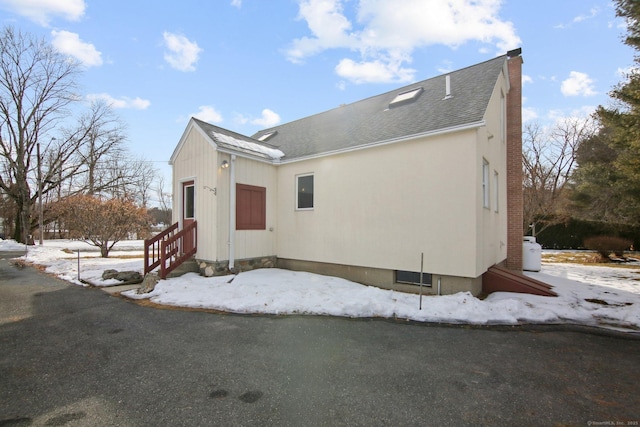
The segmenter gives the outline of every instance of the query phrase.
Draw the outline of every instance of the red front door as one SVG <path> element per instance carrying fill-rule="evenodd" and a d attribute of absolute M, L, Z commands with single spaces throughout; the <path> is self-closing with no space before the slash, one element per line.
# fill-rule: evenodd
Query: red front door
<path fill-rule="evenodd" d="M 182 183 L 182 227 L 183 229 L 195 221 L 195 188 L 194 181 L 188 181 Z M 183 253 L 194 247 L 194 240 L 190 232 L 184 238 L 184 245 L 181 249 Z"/>

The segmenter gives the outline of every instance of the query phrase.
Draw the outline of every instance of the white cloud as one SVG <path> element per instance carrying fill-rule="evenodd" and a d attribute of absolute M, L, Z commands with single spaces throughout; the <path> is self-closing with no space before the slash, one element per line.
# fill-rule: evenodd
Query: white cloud
<path fill-rule="evenodd" d="M 165 46 L 168 50 L 164 55 L 164 59 L 174 68 L 181 71 L 195 71 L 195 64 L 198 60 L 202 50 L 196 43 L 191 41 L 184 36 L 179 34 L 170 33 L 165 31 L 163 35 Z"/>
<path fill-rule="evenodd" d="M 571 71 L 569 77 L 562 82 L 561 89 L 562 94 L 566 96 L 590 96 L 598 94 L 594 89 L 594 82 L 588 75 L 588 74 L 576 71 Z"/>
<path fill-rule="evenodd" d="M 414 79 L 415 70 L 398 67 L 397 64 L 391 64 L 378 60 L 357 63 L 350 59 L 346 58 L 341 60 L 335 69 L 336 73 L 340 76 L 357 84 L 362 83 L 381 83 L 393 81 L 402 82 L 410 82 Z"/>
<path fill-rule="evenodd" d="M 79 20 L 84 14 L 86 5 L 83 0 L 0 0 L 0 7 L 26 17 L 42 26 L 47 27 L 54 16 L 59 16 L 66 20 L 75 21 Z"/>
<path fill-rule="evenodd" d="M 263 128 L 269 128 L 281 123 L 281 119 L 279 115 L 273 111 L 269 109 L 262 109 L 262 116 L 258 118 L 252 118 L 239 113 L 234 113 L 234 122 L 240 125 L 244 125 L 248 124 L 261 126 Z"/>
<path fill-rule="evenodd" d="M 259 118 L 251 120 L 251 124 L 258 125 L 266 128 L 274 126 L 280 123 L 281 119 L 278 114 L 269 109 L 262 109 L 262 116 Z"/>
<path fill-rule="evenodd" d="M 298 19 L 305 20 L 309 28 L 313 34 L 313 38 L 305 37 L 293 41 L 292 46 L 288 49 L 286 53 L 289 60 L 295 63 L 301 63 L 305 57 L 311 56 L 324 50 L 334 48 L 353 47 L 357 47 L 357 39 L 347 33 L 351 28 L 351 24 L 347 18 L 343 15 L 343 9 L 341 0 L 301 0 Z"/>
<path fill-rule="evenodd" d="M 599 14 L 600 10 L 594 7 L 590 9 L 588 14 L 582 14 L 575 16 L 569 24 L 561 23 L 554 26 L 554 28 L 559 29 L 566 29 L 571 28 L 574 24 L 578 24 L 583 22 L 595 18 Z"/>
<path fill-rule="evenodd" d="M 223 117 L 214 107 L 205 105 L 199 107 L 199 111 L 196 113 L 190 114 L 190 117 L 194 117 L 203 121 L 210 123 L 219 123 L 223 121 Z"/>
<path fill-rule="evenodd" d="M 576 16 L 573 20 L 574 23 L 577 23 L 582 22 L 595 17 L 598 15 L 599 11 L 597 8 L 594 8 L 590 9 L 589 14 L 583 14 Z"/>
<path fill-rule="evenodd" d="M 460 0 L 445 2 L 438 0 L 359 0 L 356 6 L 357 12 L 354 23 L 344 13 L 345 0 L 300 0 L 299 19 L 306 20 L 311 36 L 294 39 L 286 53 L 290 61 L 298 63 L 311 56 L 328 49 L 350 49 L 360 53 L 360 61 L 349 58 L 342 59 L 336 68 L 337 72 L 343 71 L 342 76 L 358 82 L 377 81 L 384 76 L 387 82 L 407 81 L 412 71 L 404 67 L 404 63 L 410 63 L 413 51 L 417 48 L 432 45 L 444 45 L 454 48 L 470 41 L 477 41 L 494 46 L 502 53 L 519 46 L 521 42 L 511 22 L 502 20 L 498 15 L 501 2 L 494 0 Z"/>
<path fill-rule="evenodd" d="M 640 68 L 634 65 L 629 67 L 624 68 L 620 68 L 620 67 L 617 69 L 616 76 L 622 79 L 622 83 L 628 82 L 631 77 L 636 76 L 640 73 Z"/>
<path fill-rule="evenodd" d="M 445 74 L 450 72 L 454 70 L 454 65 L 452 61 L 448 60 L 444 60 L 440 62 L 442 63 L 438 68 L 437 66 L 437 71 L 442 74 Z"/>
<path fill-rule="evenodd" d="M 242 0 L 232 0 L 231 3 L 232 6 L 239 8 L 241 8 L 242 4 Z"/>
<path fill-rule="evenodd" d="M 538 118 L 538 115 L 534 108 L 523 107 L 522 110 L 522 119 L 523 123 L 525 122 L 532 121 Z"/>
<path fill-rule="evenodd" d="M 577 108 L 569 110 L 558 109 L 550 110 L 547 115 L 547 119 L 554 122 L 559 122 L 567 120 L 586 120 L 593 115 L 597 107 L 592 105 L 584 105 L 584 106 Z"/>
<path fill-rule="evenodd" d="M 149 100 L 145 100 L 138 97 L 132 99 L 127 97 L 121 97 L 119 100 L 106 93 L 100 93 L 98 94 L 90 94 L 86 96 L 87 100 L 91 102 L 96 101 L 103 101 L 110 106 L 115 109 L 131 109 L 144 110 L 148 108 L 151 104 Z"/>
<path fill-rule="evenodd" d="M 533 78 L 527 75 L 524 75 L 523 73 L 521 80 L 523 85 L 526 84 L 533 83 Z"/>
<path fill-rule="evenodd" d="M 53 30 L 51 33 L 53 38 L 52 40 L 52 44 L 56 50 L 67 55 L 72 56 L 79 60 L 82 64 L 88 67 L 102 65 L 103 61 L 100 53 L 93 44 L 87 43 L 82 41 L 78 34 L 67 31 L 59 31 Z"/>
<path fill-rule="evenodd" d="M 239 113 L 234 113 L 234 122 L 241 125 L 247 124 L 249 122 L 249 118 Z"/>

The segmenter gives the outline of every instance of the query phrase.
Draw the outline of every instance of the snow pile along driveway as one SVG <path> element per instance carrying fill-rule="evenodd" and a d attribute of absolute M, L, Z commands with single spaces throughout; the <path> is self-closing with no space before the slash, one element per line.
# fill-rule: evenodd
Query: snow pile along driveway
<path fill-rule="evenodd" d="M 562 277 L 563 269 L 550 268 L 548 273 L 529 273 L 535 278 L 553 285 L 559 297 L 549 297 L 503 292 L 492 294 L 483 301 L 466 292 L 443 296 L 424 296 L 420 310 L 419 295 L 401 293 L 357 284 L 343 279 L 315 274 L 277 269 L 254 270 L 233 276 L 205 278 L 193 273 L 177 278 L 159 282 L 154 291 L 139 296 L 133 291 L 122 293 L 131 298 L 147 298 L 158 304 L 211 309 L 238 313 L 309 314 L 354 317 L 374 317 L 395 318 L 428 322 L 484 324 L 559 323 L 575 323 L 588 325 L 613 326 L 640 331 L 640 286 L 624 284 L 623 288 L 630 287 L 634 292 L 606 285 L 577 282 Z"/>
<path fill-rule="evenodd" d="M 482 324 L 563 323 L 613 327 L 631 331 L 640 331 L 640 266 L 629 268 L 552 263 L 543 263 L 542 273 L 526 273 L 541 281 L 552 285 L 559 297 L 546 297 L 524 294 L 500 292 L 481 300 L 467 292 L 443 296 L 424 296 L 420 310 L 420 296 L 366 286 L 335 277 L 277 269 L 265 269 L 246 272 L 233 276 L 206 278 L 193 273 L 159 282 L 153 292 L 139 295 L 134 291 L 122 292 L 124 296 L 134 299 L 148 299 L 156 304 L 217 310 L 238 313 L 305 314 L 356 317 L 372 317 L 395 318 L 427 322 Z M 78 285 L 77 250 L 81 251 L 80 277 L 98 285 L 109 285 L 113 282 L 101 280 L 102 272 L 107 269 L 143 271 L 142 241 L 118 243 L 109 259 L 101 259 L 96 249 L 82 242 L 66 241 L 46 241 L 43 247 L 29 247 L 25 260 L 44 266 L 46 271 Z M 16 247 L 15 242 L 0 241 L 0 251 Z"/>

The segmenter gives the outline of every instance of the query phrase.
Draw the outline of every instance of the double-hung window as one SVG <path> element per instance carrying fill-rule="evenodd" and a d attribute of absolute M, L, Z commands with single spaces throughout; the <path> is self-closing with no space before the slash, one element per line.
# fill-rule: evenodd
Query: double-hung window
<path fill-rule="evenodd" d="M 296 210 L 312 210 L 314 207 L 314 174 L 305 174 L 296 176 Z"/>
<path fill-rule="evenodd" d="M 494 183 L 493 187 L 494 195 L 494 211 L 499 213 L 499 173 L 496 171 L 494 171 Z"/>
<path fill-rule="evenodd" d="M 483 207 L 489 209 L 490 207 L 490 171 L 489 162 L 483 158 L 482 171 L 482 180 L 483 202 Z"/>

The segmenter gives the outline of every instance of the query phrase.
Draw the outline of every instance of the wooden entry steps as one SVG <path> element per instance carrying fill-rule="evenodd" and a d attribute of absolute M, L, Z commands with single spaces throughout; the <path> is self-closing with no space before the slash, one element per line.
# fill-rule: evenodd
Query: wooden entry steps
<path fill-rule="evenodd" d="M 181 230 L 179 230 L 179 223 L 175 223 L 165 230 L 150 239 L 145 239 L 144 244 L 144 274 L 145 276 L 157 267 L 160 266 L 159 275 L 161 279 L 166 279 L 170 273 L 192 257 L 197 251 L 197 223 L 195 220 L 187 225 Z"/>
<path fill-rule="evenodd" d="M 552 286 L 522 274 L 516 271 L 509 270 L 503 267 L 494 266 L 482 275 L 482 288 L 484 293 L 499 292 L 508 292 L 525 293 L 544 296 L 558 296 L 555 292 L 551 290 Z"/>

